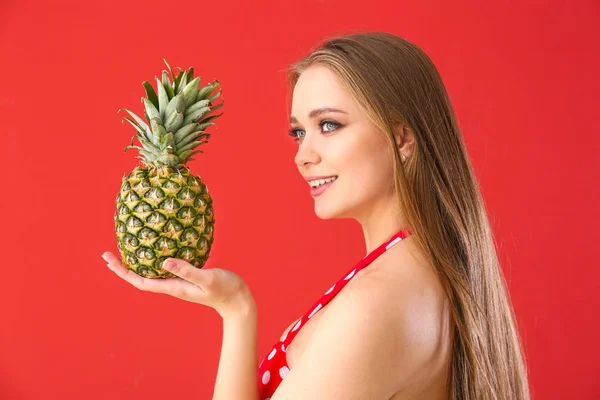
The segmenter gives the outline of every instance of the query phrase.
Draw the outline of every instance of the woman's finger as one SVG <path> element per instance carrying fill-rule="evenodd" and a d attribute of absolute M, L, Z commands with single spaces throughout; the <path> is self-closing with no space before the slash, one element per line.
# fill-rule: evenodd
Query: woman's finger
<path fill-rule="evenodd" d="M 138 275 L 123 265 L 120 259 L 110 252 L 102 254 L 103 259 L 108 262 L 107 266 L 118 276 L 140 290 L 157 293 L 166 294 L 189 301 L 191 298 L 198 297 L 197 292 L 202 290 L 194 284 L 178 279 L 149 279 Z"/>
<path fill-rule="evenodd" d="M 144 278 L 124 266 L 120 259 L 110 252 L 108 252 L 103 254 L 103 258 L 108 262 L 107 266 L 118 276 L 140 290 L 148 291 L 158 293 L 166 293 L 168 289 L 164 284 L 164 280 Z"/>
<path fill-rule="evenodd" d="M 155 284 L 154 280 L 148 279 L 143 277 L 136 274 L 132 271 L 124 266 L 121 261 L 117 259 L 113 254 L 106 254 L 102 256 L 108 263 L 107 265 L 115 274 L 135 287 L 141 290 L 155 292 L 161 292 L 159 285 Z"/>
<path fill-rule="evenodd" d="M 210 273 L 207 273 L 207 270 L 202 270 L 181 259 L 176 259 L 168 258 L 163 264 L 163 269 L 168 271 L 184 280 L 192 283 L 204 291 L 207 285 L 211 285 Z"/>
<path fill-rule="evenodd" d="M 106 252 L 102 254 L 102 258 L 107 262 L 115 262 L 120 263 L 121 260 L 111 252 Z"/>

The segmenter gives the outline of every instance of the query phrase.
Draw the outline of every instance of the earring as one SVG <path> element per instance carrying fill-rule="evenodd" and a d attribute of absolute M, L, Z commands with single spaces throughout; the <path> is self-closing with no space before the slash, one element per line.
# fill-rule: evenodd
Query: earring
<path fill-rule="evenodd" d="M 401 157 L 403 162 L 407 161 L 406 160 L 406 156 L 402 153 L 401 152 Z"/>

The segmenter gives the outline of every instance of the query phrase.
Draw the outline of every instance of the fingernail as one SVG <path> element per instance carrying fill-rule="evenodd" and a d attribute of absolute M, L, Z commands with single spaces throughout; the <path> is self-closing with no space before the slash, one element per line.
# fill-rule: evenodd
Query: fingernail
<path fill-rule="evenodd" d="M 105 252 L 104 254 L 103 252 L 102 257 L 105 261 L 109 261 L 107 259 L 107 256 Z"/>
<path fill-rule="evenodd" d="M 163 269 L 167 269 L 168 270 L 172 269 L 175 265 L 176 264 L 172 261 L 168 260 L 163 263 Z"/>

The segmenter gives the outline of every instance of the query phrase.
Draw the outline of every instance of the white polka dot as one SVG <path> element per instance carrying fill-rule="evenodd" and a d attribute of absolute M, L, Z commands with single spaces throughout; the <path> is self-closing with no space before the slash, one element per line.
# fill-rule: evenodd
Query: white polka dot
<path fill-rule="evenodd" d="M 300 326 L 302 322 L 302 320 L 300 319 L 291 331 L 293 332 L 297 330 Z"/>
<path fill-rule="evenodd" d="M 277 350 L 275 347 L 270 354 L 268 356 L 268 360 L 271 360 L 274 356 L 276 354 Z"/>
<path fill-rule="evenodd" d="M 262 383 L 266 385 L 270 380 L 271 375 L 270 372 L 271 371 L 265 371 L 265 372 L 262 377 Z"/>
<path fill-rule="evenodd" d="M 356 272 L 356 269 L 355 269 L 349 274 L 347 274 L 349 275 L 345 277 L 344 280 L 348 280 L 352 278 Z"/>
<path fill-rule="evenodd" d="M 385 247 L 386 249 L 387 250 L 402 240 L 402 238 L 398 237 L 396 238 Z"/>
<path fill-rule="evenodd" d="M 284 366 L 285 367 L 280 368 L 279 373 L 281 378 L 283 379 L 287 376 L 290 371 L 288 367 Z"/>
<path fill-rule="evenodd" d="M 335 283 L 325 294 L 326 295 L 332 292 L 336 285 Z"/>
<path fill-rule="evenodd" d="M 308 317 L 309 318 L 310 318 L 318 311 L 322 308 L 322 304 L 320 302 L 318 305 L 311 313 Z"/>
<path fill-rule="evenodd" d="M 286 349 L 285 344 L 282 344 L 281 349 L 285 354 L 287 351 L 287 347 Z"/>

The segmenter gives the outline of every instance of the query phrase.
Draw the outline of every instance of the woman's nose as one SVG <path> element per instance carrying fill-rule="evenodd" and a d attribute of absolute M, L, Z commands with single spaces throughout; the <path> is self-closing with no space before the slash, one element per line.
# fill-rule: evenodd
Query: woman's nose
<path fill-rule="evenodd" d="M 308 164 L 318 164 L 320 161 L 320 156 L 313 142 L 309 139 L 305 138 L 300 144 L 297 151 L 295 158 L 295 162 L 298 167 L 304 166 Z"/>

